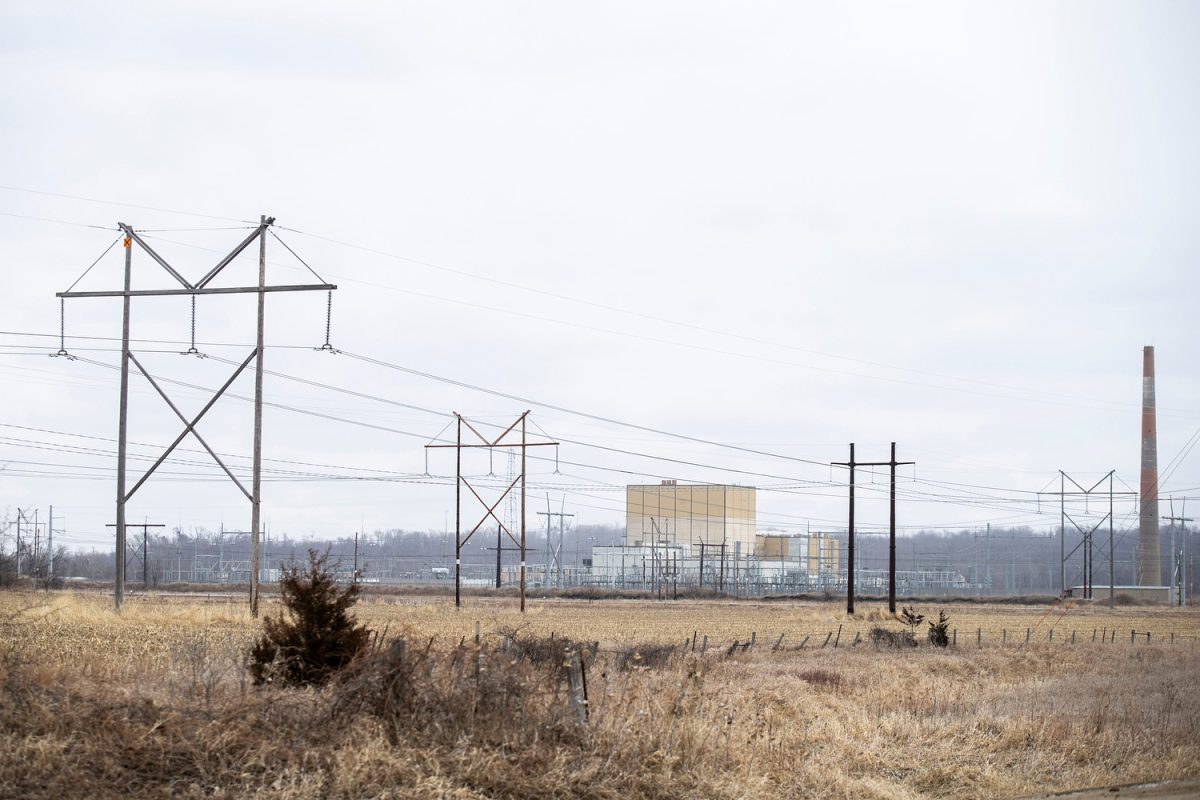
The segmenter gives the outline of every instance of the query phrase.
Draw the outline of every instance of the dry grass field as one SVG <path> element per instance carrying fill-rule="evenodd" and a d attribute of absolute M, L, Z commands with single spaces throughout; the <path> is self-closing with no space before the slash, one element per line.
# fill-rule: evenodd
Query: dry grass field
<path fill-rule="evenodd" d="M 245 652 L 259 629 L 240 602 L 134 597 L 118 617 L 102 595 L 0 593 L 0 796 L 344 797 L 849 798 L 1012 797 L 1084 787 L 1200 776 L 1200 613 L 1159 608 L 1026 607 L 922 603 L 917 610 L 935 616 L 944 607 L 959 635 L 956 648 L 876 648 L 868 639 L 871 626 L 901 627 L 870 605 L 852 620 L 835 603 L 535 600 L 522 618 L 510 598 L 470 598 L 460 611 L 448 599 L 371 597 L 359 606 L 358 616 L 375 630 L 406 639 L 408 660 L 399 672 L 382 651 L 354 677 L 317 690 L 257 689 L 248 684 Z M 506 652 L 499 630 L 514 631 L 518 642 L 575 641 L 600 644 L 588 672 L 590 718 L 581 726 L 570 717 L 556 666 L 521 658 L 517 646 Z M 403 704 L 380 701 L 380 674 L 409 687 Z M 658 662 L 653 644 L 680 644 L 674 657 Z M 754 636 L 755 647 L 728 656 L 730 644 Z M 841 626 L 839 647 L 821 646 Z M 1100 643 L 1100 632 L 1116 629 L 1116 639 Z"/>

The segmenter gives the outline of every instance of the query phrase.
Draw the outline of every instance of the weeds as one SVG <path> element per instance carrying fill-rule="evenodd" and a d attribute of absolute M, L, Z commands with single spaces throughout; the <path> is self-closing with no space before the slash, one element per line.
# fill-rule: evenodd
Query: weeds
<path fill-rule="evenodd" d="M 481 615 L 414 603 L 355 608 L 374 627 L 409 625 L 394 642 L 382 637 L 320 686 L 285 690 L 277 683 L 242 692 L 250 676 L 240 662 L 259 633 L 257 623 L 235 605 L 130 600 L 119 617 L 101 600 L 65 596 L 30 606 L 28 596 L 0 593 L 0 795 L 46 800 L 77 796 L 170 798 L 249 797 L 277 800 L 320 798 L 714 798 L 954 798 L 1020 796 L 1087 786 L 1189 777 L 1200 774 L 1200 665 L 1190 643 L 1160 644 L 1164 626 L 1192 635 L 1200 618 L 1189 610 L 1140 617 L 1120 627 L 1155 628 L 1154 644 L 1066 644 L 1067 636 L 1021 648 L 999 646 L 999 626 L 1025 631 L 1025 618 L 995 615 L 996 646 L 955 650 L 840 647 L 751 648 L 736 659 L 722 658 L 725 643 L 749 629 L 768 630 L 755 605 L 548 604 L 527 614 L 491 611 L 492 631 L 513 624 L 512 637 L 469 637 Z M 588 721 L 580 724 L 553 665 L 564 649 L 601 637 L 603 648 L 588 657 Z M 775 607 L 771 624 L 803 633 L 830 629 L 811 607 Z M 680 657 L 681 625 L 713 634 L 708 654 Z M 676 655 L 647 669 L 647 643 L 675 643 Z M 870 623 L 847 627 L 870 638 Z M 950 741 L 953 748 L 923 747 L 929 741 Z M 625 653 L 635 669 L 618 667 Z"/>

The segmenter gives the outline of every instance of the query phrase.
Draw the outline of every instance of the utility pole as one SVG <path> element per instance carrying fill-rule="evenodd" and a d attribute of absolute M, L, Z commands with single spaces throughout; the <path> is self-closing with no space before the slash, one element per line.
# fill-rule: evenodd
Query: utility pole
<path fill-rule="evenodd" d="M 148 586 L 148 572 L 147 568 L 148 552 L 148 528 L 152 527 L 161 528 L 166 526 L 163 524 L 151 524 L 146 522 L 142 523 L 126 523 L 126 528 L 143 528 L 143 546 L 142 550 L 143 592 Z M 117 562 L 123 573 L 126 571 L 126 566 L 127 554 L 124 552 L 118 552 Z M 117 527 L 113 524 L 107 524 L 106 527 Z M 126 539 L 126 536 L 121 536 L 122 540 Z M 136 548 L 134 551 L 136 555 Z"/>
<path fill-rule="evenodd" d="M 1065 539 L 1065 473 L 1060 469 L 1060 584 L 1060 597 L 1065 595 L 1066 589 L 1066 562 Z"/>
<path fill-rule="evenodd" d="M 19 581 L 20 576 L 21 560 L 21 539 L 22 527 L 24 519 L 24 513 L 22 509 L 18 507 L 18 512 L 16 536 L 16 550 L 15 555 L 16 577 Z"/>
<path fill-rule="evenodd" d="M 359 555 L 359 532 L 355 531 L 354 548 L 354 563 L 353 582 L 357 586 L 359 573 L 358 561 Z M 257 571 L 256 566 L 251 566 L 253 570 Z"/>
<path fill-rule="evenodd" d="M 275 219 L 263 215 L 254 230 L 200 279 L 193 283 L 187 280 L 146 242 L 133 227 L 123 222 L 117 224 L 123 234 L 124 258 L 124 289 L 119 291 L 71 291 L 55 293 L 61 299 L 74 298 L 121 297 L 123 305 L 121 371 L 119 404 L 116 515 L 116 548 L 118 554 L 114 584 L 114 606 L 119 611 L 123 600 L 126 577 L 124 559 L 126 548 L 126 505 L 136 492 L 188 434 L 195 438 L 252 504 L 251 582 L 250 599 L 251 613 L 258 616 L 258 535 L 260 530 L 261 480 L 262 377 L 263 371 L 265 292 L 330 291 L 338 288 L 317 276 L 322 283 L 266 286 L 265 281 L 265 238 Z M 193 419 L 186 418 L 130 350 L 130 306 L 132 297 L 185 296 L 213 295 L 218 294 L 258 294 L 257 346 Z M 197 424 L 249 364 L 256 359 L 253 493 L 248 491 L 195 429 Z M 132 363 L 186 427 L 131 489 L 126 489 L 127 463 L 129 376 Z M 259 279 L 255 286 L 213 287 L 209 283 L 257 238 L 259 242 Z M 134 244 L 160 266 L 181 288 L 132 290 L 132 250 Z"/>
<path fill-rule="evenodd" d="M 120 375 L 118 435 L 118 450 L 116 514 L 115 522 L 116 546 L 116 559 L 114 579 L 114 608 L 119 613 L 123 601 L 125 582 L 126 522 L 126 476 L 128 419 L 130 315 L 131 309 L 132 230 L 121 224 L 125 234 L 123 239 L 124 259 L 124 281 Z"/>
<path fill-rule="evenodd" d="M 36 591 L 39 568 L 40 542 L 40 526 L 37 518 L 39 510 L 35 508 L 34 515 L 34 540 L 32 562 L 30 571 L 32 586 Z"/>
<path fill-rule="evenodd" d="M 855 476 L 855 444 L 850 442 L 850 457 L 849 462 L 844 462 L 840 465 L 847 466 L 849 470 L 848 486 L 849 490 L 847 570 L 847 613 L 852 615 L 854 611 L 854 554 Z"/>
<path fill-rule="evenodd" d="M 991 593 L 991 580 L 990 541 L 990 522 L 986 523 L 985 534 L 985 550 L 986 572 L 986 577 L 989 593 Z"/>
<path fill-rule="evenodd" d="M 896 444 L 892 441 L 889 462 L 856 462 L 854 442 L 850 444 L 850 458 L 848 462 L 834 462 L 834 465 L 849 467 L 849 504 L 847 560 L 847 614 L 854 614 L 855 544 L 855 467 L 860 466 L 888 466 L 890 470 L 889 517 L 889 591 L 888 595 L 889 613 L 896 614 L 896 467 L 900 465 L 910 465 L 916 462 L 896 462 Z"/>
<path fill-rule="evenodd" d="M 49 589 L 53 581 L 54 567 L 53 528 L 53 506 L 50 504 L 49 509 L 47 529 L 47 548 L 48 554 L 47 581 L 46 588 Z"/>
<path fill-rule="evenodd" d="M 266 241 L 265 232 L 259 236 L 259 255 L 257 309 L 257 322 L 252 469 L 252 488 L 250 573 L 250 609 L 252 617 L 257 618 L 259 610 L 259 544 L 261 513 L 261 485 L 264 351 Z M 264 232 L 269 224 L 265 215 L 260 215 L 260 227 Z"/>
<path fill-rule="evenodd" d="M 1186 498 L 1180 516 L 1174 516 L 1173 497 L 1169 499 L 1170 507 L 1170 515 L 1161 517 L 1170 523 L 1171 537 L 1171 555 L 1169 571 L 1171 581 L 1170 606 L 1182 607 L 1185 605 L 1185 593 L 1184 584 L 1186 577 L 1186 568 L 1183 556 L 1183 550 L 1177 549 L 1175 532 L 1177 523 L 1182 523 L 1183 531 L 1182 541 L 1186 543 L 1186 523 L 1194 520 L 1183 515 L 1186 511 Z"/>
<path fill-rule="evenodd" d="M 555 585 L 560 588 L 563 586 L 564 568 L 563 562 L 564 546 L 564 520 L 568 517 L 574 518 L 575 514 L 568 514 L 561 512 L 550 512 L 550 496 L 547 494 L 547 512 L 536 512 L 538 516 L 545 516 L 547 525 L 547 548 L 553 550 L 553 561 L 556 567 L 556 576 Z M 550 547 L 550 533 L 552 529 L 551 517 L 558 517 L 558 547 L 554 549 Z M 565 506 L 565 494 L 562 500 Z M 547 582 L 549 582 L 549 576 L 547 572 Z"/>
<path fill-rule="evenodd" d="M 497 528 L 497 543 L 495 548 L 496 554 L 495 588 L 499 589 L 502 588 L 502 552 L 506 551 L 513 552 L 519 552 L 519 547 L 503 547 L 501 538 L 502 532 L 499 526 Z M 494 548 L 485 548 L 489 550 Z"/>
<path fill-rule="evenodd" d="M 725 554 L 726 544 L 724 540 L 719 544 L 720 552 L 719 583 L 718 588 L 719 593 L 723 594 L 724 590 L 725 558 Z"/>

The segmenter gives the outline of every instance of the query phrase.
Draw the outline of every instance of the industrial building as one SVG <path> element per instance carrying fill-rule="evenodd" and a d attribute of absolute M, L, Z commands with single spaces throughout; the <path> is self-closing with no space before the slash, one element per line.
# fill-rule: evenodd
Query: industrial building
<path fill-rule="evenodd" d="M 796 534 L 765 532 L 756 535 L 754 555 L 760 560 L 774 562 L 789 562 L 797 565 L 813 576 L 836 574 L 839 569 L 839 542 L 832 536 L 819 532 Z"/>
<path fill-rule="evenodd" d="M 727 558 L 735 556 L 744 557 L 753 554 L 756 532 L 756 489 L 752 487 L 725 485 L 679 485 L 673 480 L 665 480 L 659 485 L 632 485 L 626 487 L 626 546 L 676 545 L 682 547 L 685 555 L 703 549 L 711 556 L 722 550 Z"/>

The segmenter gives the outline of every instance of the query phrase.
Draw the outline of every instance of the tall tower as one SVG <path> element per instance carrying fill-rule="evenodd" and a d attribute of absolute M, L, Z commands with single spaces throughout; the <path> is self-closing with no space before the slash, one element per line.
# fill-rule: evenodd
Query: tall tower
<path fill-rule="evenodd" d="M 1140 518 L 1137 561 L 1137 585 L 1157 585 L 1161 584 L 1158 502 L 1157 442 L 1156 429 L 1154 347 L 1145 346 L 1143 357 L 1143 389 L 1141 430 L 1142 438 L 1141 451 Z"/>

